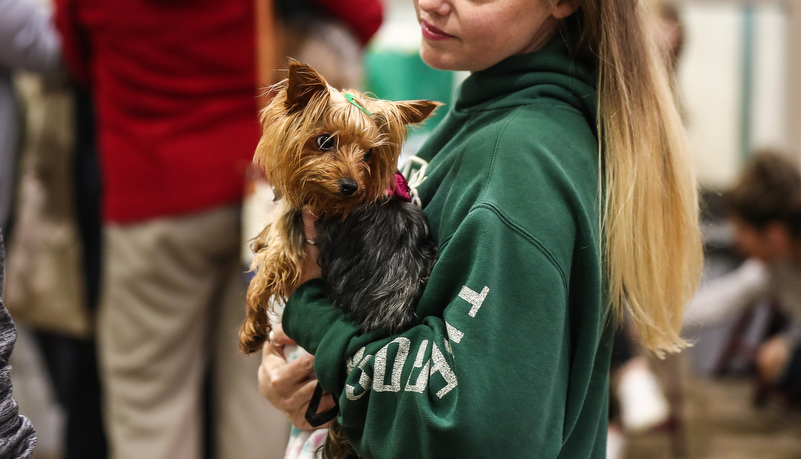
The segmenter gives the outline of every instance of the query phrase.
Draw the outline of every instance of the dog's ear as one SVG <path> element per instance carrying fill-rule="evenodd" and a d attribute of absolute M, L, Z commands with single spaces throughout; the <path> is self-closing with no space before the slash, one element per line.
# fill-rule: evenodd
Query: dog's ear
<path fill-rule="evenodd" d="M 375 100 L 370 102 L 371 111 L 373 111 L 372 118 L 381 131 L 389 134 L 393 141 L 398 141 L 404 137 L 407 131 L 406 126 L 420 123 L 430 116 L 438 106 L 445 105 L 439 102 L 424 100 L 405 101 L 395 102 L 384 100 Z"/>
<path fill-rule="evenodd" d="M 316 94 L 327 90 L 327 84 L 324 78 L 310 66 L 293 59 L 290 59 L 288 71 L 286 105 L 287 111 L 292 112 L 303 109 Z"/>
<path fill-rule="evenodd" d="M 398 110 L 404 125 L 420 123 L 432 115 L 435 110 L 444 104 L 439 102 L 426 100 L 415 100 L 413 101 L 404 101 L 392 103 Z"/>

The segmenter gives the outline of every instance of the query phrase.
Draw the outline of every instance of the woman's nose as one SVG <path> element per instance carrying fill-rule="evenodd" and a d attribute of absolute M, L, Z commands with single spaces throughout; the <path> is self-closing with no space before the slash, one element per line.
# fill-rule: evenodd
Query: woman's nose
<path fill-rule="evenodd" d="M 418 0 L 418 5 L 421 11 L 423 11 L 431 15 L 438 15 L 443 16 L 448 14 L 451 10 L 450 0 Z"/>

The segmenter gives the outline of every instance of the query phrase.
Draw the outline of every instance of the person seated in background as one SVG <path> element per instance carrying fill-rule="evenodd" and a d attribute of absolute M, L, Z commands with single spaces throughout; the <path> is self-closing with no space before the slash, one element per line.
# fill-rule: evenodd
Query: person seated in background
<path fill-rule="evenodd" d="M 739 268 L 702 286 L 684 316 L 685 328 L 719 322 L 764 299 L 774 299 L 791 319 L 791 327 L 760 345 L 757 353 L 756 364 L 760 379 L 783 390 L 797 400 L 801 394 L 801 280 L 801 172 L 798 165 L 787 156 L 773 152 L 765 151 L 757 154 L 744 169 L 735 187 L 725 196 L 728 209 L 728 218 L 733 228 L 736 247 L 747 259 Z"/>

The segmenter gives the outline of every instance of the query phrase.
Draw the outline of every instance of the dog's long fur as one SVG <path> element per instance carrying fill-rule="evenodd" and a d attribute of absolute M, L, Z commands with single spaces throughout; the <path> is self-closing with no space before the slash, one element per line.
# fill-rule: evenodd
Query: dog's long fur
<path fill-rule="evenodd" d="M 247 354 L 261 350 L 271 328 L 267 313 L 274 301 L 283 302 L 300 281 L 306 254 L 301 212 L 307 209 L 318 218 L 316 243 L 327 295 L 334 306 L 350 314 L 364 330 L 392 334 L 408 329 L 415 321 L 414 309 L 437 258 L 437 246 L 430 233 L 426 216 L 416 205 L 391 196 L 401 146 L 408 125 L 423 122 L 441 103 L 426 101 L 393 102 L 374 99 L 354 91 L 339 91 L 329 86 L 313 68 L 291 60 L 288 78 L 274 87 L 277 95 L 262 113 L 263 134 L 254 158 L 263 169 L 274 188 L 280 207 L 277 219 L 265 228 L 253 243 L 255 258 L 251 268 L 257 272 L 249 287 L 247 298 L 247 317 L 240 331 L 240 349 Z M 357 457 L 338 425 L 333 422 L 324 450 L 325 458 Z M 345 93 L 354 98 L 355 104 L 346 100 Z"/>
<path fill-rule="evenodd" d="M 437 256 L 437 247 L 429 232 L 427 218 L 420 208 L 414 204 L 398 199 L 392 199 L 384 203 L 352 211 L 347 219 L 332 218 L 319 222 L 317 243 L 321 246 L 319 260 L 326 283 L 326 293 L 334 306 L 352 315 L 365 331 L 378 331 L 386 335 L 398 333 L 411 327 L 415 319 L 414 309 L 426 283 Z"/>

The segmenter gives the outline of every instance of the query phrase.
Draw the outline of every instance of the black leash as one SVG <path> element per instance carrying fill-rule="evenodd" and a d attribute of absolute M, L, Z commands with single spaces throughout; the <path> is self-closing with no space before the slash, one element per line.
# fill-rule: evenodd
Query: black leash
<path fill-rule="evenodd" d="M 318 427 L 329 422 L 337 417 L 339 410 L 338 402 L 336 397 L 332 397 L 334 401 L 335 406 L 321 413 L 317 413 L 323 394 L 323 390 L 318 381 L 316 386 L 305 415 L 306 421 L 313 427 Z"/>

